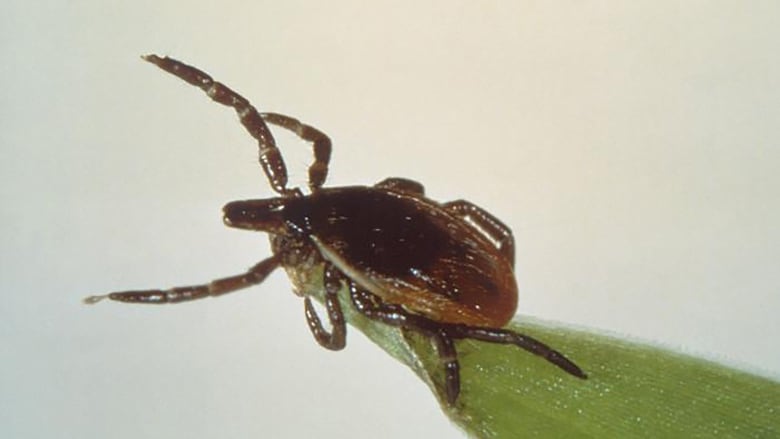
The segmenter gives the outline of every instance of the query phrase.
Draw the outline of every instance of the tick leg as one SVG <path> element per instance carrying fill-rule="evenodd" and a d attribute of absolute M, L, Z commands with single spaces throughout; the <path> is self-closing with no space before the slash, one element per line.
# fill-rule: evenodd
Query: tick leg
<path fill-rule="evenodd" d="M 262 119 L 267 122 L 282 127 L 291 131 L 301 138 L 312 143 L 314 154 L 314 161 L 308 170 L 309 178 L 309 187 L 311 192 L 315 192 L 321 188 L 327 178 L 328 166 L 330 159 L 332 147 L 332 143 L 330 139 L 326 134 L 311 126 L 303 123 L 296 119 L 288 116 L 276 113 L 261 113 Z"/>
<path fill-rule="evenodd" d="M 510 330 L 468 326 L 464 325 L 449 325 L 446 329 L 447 334 L 451 337 L 457 339 L 464 339 L 468 338 L 482 341 L 503 344 L 512 344 L 541 357 L 570 374 L 579 378 L 586 379 L 587 375 L 574 363 L 562 354 L 543 343 L 529 336 L 515 332 Z"/>
<path fill-rule="evenodd" d="M 83 300 L 88 304 L 93 304 L 105 299 L 123 302 L 155 304 L 176 303 L 221 295 L 261 283 L 273 270 L 279 266 L 279 258 L 275 255 L 257 264 L 244 273 L 237 275 L 215 280 L 207 284 L 179 287 L 166 290 L 144 290 L 115 292 L 104 295 L 89 296 Z"/>
<path fill-rule="evenodd" d="M 308 325 L 313 335 L 320 345 L 331 350 L 340 350 L 344 348 L 346 340 L 346 326 L 342 310 L 339 302 L 338 293 L 341 287 L 341 277 L 339 273 L 332 265 L 328 264 L 324 272 L 325 301 L 325 305 L 332 328 L 330 333 L 323 328 L 321 321 L 317 315 L 315 310 L 309 297 L 305 297 L 305 313 Z"/>
<path fill-rule="evenodd" d="M 378 296 L 360 289 L 353 281 L 350 285 L 350 295 L 353 303 L 358 311 L 367 317 L 394 326 L 416 330 L 426 335 L 430 336 L 435 345 L 445 371 L 445 387 L 448 404 L 453 405 L 457 399 L 460 392 L 459 364 L 453 340 L 448 331 L 449 325 L 437 323 L 431 320 L 408 312 L 401 306 L 384 304 Z"/>
<path fill-rule="evenodd" d="M 200 88 L 214 101 L 232 108 L 236 111 L 242 124 L 250 134 L 258 141 L 259 149 L 259 161 L 273 189 L 281 195 L 297 195 L 297 191 L 286 188 L 288 177 L 286 167 L 280 152 L 270 131 L 255 107 L 245 98 L 221 83 L 216 81 L 206 73 L 196 68 L 169 57 L 161 57 L 152 54 L 142 57 L 147 61 L 191 84 Z"/>
<path fill-rule="evenodd" d="M 354 282 L 350 282 L 350 297 L 354 306 L 360 313 L 373 320 L 377 320 L 389 325 L 397 327 L 414 327 L 421 326 L 423 320 L 428 320 L 419 316 L 408 313 L 405 309 L 398 305 L 391 305 L 383 303 L 379 297 L 358 287 Z M 429 334 L 432 334 L 432 328 L 425 327 L 420 329 Z"/>
<path fill-rule="evenodd" d="M 442 329 L 434 335 L 433 339 L 445 370 L 445 385 L 447 396 L 447 403 L 453 406 L 460 392 L 460 387 L 459 364 L 454 344 L 452 339 L 446 331 Z"/>
<path fill-rule="evenodd" d="M 575 364 L 559 352 L 532 337 L 509 330 L 442 323 L 408 312 L 401 306 L 384 304 L 379 297 L 361 289 L 351 282 L 350 287 L 351 298 L 356 309 L 367 317 L 393 326 L 414 329 L 432 337 L 445 368 L 445 381 L 448 403 L 453 404 L 457 398 L 460 389 L 459 368 L 456 353 L 452 339 L 472 339 L 487 342 L 503 344 L 512 344 L 541 357 L 575 377 L 586 379 L 587 375 Z"/>
<path fill-rule="evenodd" d="M 513 267 L 515 261 L 514 238 L 511 229 L 493 215 L 476 205 L 466 200 L 458 200 L 442 204 L 444 208 L 452 213 L 476 224 L 478 229 L 489 238 L 496 242 L 498 248 L 510 261 Z"/>
<path fill-rule="evenodd" d="M 409 179 L 394 177 L 390 177 L 376 184 L 375 187 L 397 192 L 413 195 L 424 195 L 424 186 L 419 182 Z"/>

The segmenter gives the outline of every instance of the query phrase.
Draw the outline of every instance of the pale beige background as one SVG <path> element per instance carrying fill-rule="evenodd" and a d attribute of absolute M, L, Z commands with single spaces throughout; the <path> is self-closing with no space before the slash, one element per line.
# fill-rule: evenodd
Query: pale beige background
<path fill-rule="evenodd" d="M 425 387 L 407 370 L 353 331 L 346 351 L 334 354 L 317 347 L 304 323 L 302 306 L 280 273 L 258 288 L 223 299 L 165 308 L 80 305 L 81 296 L 123 288 L 165 286 L 202 281 L 240 271 L 269 253 L 265 237 L 222 227 L 219 208 L 228 200 L 272 195 L 255 161 L 256 149 L 231 112 L 138 59 L 152 50 L 195 63 L 250 97 L 260 108 L 293 114 L 324 129 L 335 139 L 331 184 L 372 183 L 393 174 L 421 180 L 436 199 L 467 198 L 491 210 L 515 229 L 521 313 L 652 341 L 778 377 L 780 294 L 780 147 L 780 11 L 777 2 L 619 2 L 326 2 L 202 2 L 7 1 L 0 9 L 0 145 L 1 307 L 0 311 L 0 437 L 157 438 L 280 437 L 458 437 Z M 309 160 L 305 146 L 283 135 L 289 165 L 300 173 Z"/>

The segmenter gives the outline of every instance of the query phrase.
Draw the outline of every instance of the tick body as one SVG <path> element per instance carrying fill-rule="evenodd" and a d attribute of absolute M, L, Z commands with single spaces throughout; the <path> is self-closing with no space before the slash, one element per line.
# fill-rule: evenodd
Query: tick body
<path fill-rule="evenodd" d="M 514 276 L 514 240 L 510 229 L 486 211 L 467 201 L 436 202 L 425 197 L 423 186 L 411 180 L 391 177 L 372 186 L 324 188 L 331 151 L 331 141 L 324 133 L 291 117 L 273 113 L 259 113 L 247 100 L 198 69 L 170 58 L 151 55 L 143 58 L 204 91 L 215 101 L 234 108 L 247 131 L 258 141 L 260 163 L 272 188 L 279 195 L 275 198 L 229 202 L 223 209 L 225 224 L 232 227 L 265 232 L 270 235 L 273 255 L 243 273 L 203 284 L 162 290 L 124 291 L 86 298 L 88 304 L 107 298 L 116 301 L 139 303 L 173 303 L 220 295 L 260 283 L 276 268 L 283 267 L 291 274 L 309 273 L 322 268 L 325 309 L 332 328 L 325 329 L 308 296 L 304 298 L 306 320 L 316 340 L 327 349 L 337 350 L 345 347 L 346 327 L 338 295 L 345 287 L 349 294 L 349 305 L 368 318 L 390 325 L 418 332 L 429 337 L 439 354 L 445 373 L 446 401 L 451 405 L 456 403 L 460 390 L 459 365 L 454 340 L 470 338 L 493 343 L 512 344 L 544 358 L 575 377 L 586 378 L 585 373 L 563 355 L 531 337 L 502 328 L 510 321 L 516 310 L 517 288 Z M 313 145 L 314 161 L 309 170 L 308 194 L 297 188 L 288 188 L 286 167 L 267 123 L 291 130 Z"/>

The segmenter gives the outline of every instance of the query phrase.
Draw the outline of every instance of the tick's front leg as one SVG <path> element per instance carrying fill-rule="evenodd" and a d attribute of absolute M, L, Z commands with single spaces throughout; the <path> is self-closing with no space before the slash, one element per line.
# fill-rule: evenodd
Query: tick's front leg
<path fill-rule="evenodd" d="M 273 270 L 279 266 L 279 258 L 275 255 L 260 262 L 244 273 L 237 275 L 215 280 L 206 284 L 171 288 L 167 290 L 143 290 L 115 292 L 104 295 L 89 296 L 83 300 L 88 304 L 93 304 L 105 299 L 130 303 L 162 304 L 169 303 L 176 303 L 221 295 L 261 283 Z"/>
<path fill-rule="evenodd" d="M 313 143 L 312 144 L 315 160 L 309 168 L 309 187 L 312 192 L 318 191 L 322 186 L 327 178 L 328 168 L 332 147 L 332 143 L 329 137 L 323 132 L 292 117 L 276 113 L 261 113 L 261 117 L 266 122 L 280 126 L 293 132 L 302 139 Z"/>
<path fill-rule="evenodd" d="M 338 292 L 341 288 L 341 275 L 332 265 L 328 264 L 324 272 L 325 304 L 326 309 L 332 329 L 330 333 L 323 328 L 320 318 L 317 315 L 310 298 L 306 296 L 305 303 L 305 312 L 308 325 L 313 335 L 319 344 L 329 350 L 340 350 L 344 348 L 346 341 L 346 324 L 339 300 L 338 296 Z"/>
<path fill-rule="evenodd" d="M 199 87 L 214 101 L 234 109 L 238 115 L 240 121 L 252 137 L 258 141 L 259 151 L 259 161 L 270 183 L 275 191 L 282 195 L 294 195 L 295 191 L 287 188 L 288 177 L 285 163 L 270 131 L 257 110 L 248 100 L 225 85 L 215 80 L 205 72 L 177 60 L 167 57 L 160 57 L 154 54 L 143 56 L 142 58 L 192 85 Z"/>

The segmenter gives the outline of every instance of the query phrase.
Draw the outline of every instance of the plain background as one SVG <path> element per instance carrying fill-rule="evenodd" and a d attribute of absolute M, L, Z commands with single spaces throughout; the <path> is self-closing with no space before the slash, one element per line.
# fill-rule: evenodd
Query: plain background
<path fill-rule="evenodd" d="M 105 303 L 91 308 L 80 303 L 82 296 L 117 290 L 197 283 L 239 272 L 270 253 L 265 236 L 223 227 L 219 209 L 229 200 L 272 196 L 256 161 L 256 146 L 238 124 L 234 113 L 211 102 L 199 91 L 141 61 L 138 55 L 155 52 L 192 62 L 249 97 L 261 109 L 292 114 L 329 132 L 335 143 L 329 184 L 371 184 L 391 175 L 420 179 L 435 200 L 470 199 L 496 214 L 515 230 L 521 313 L 644 340 L 777 377 L 779 372 L 780 250 L 780 8 L 775 1 L 405 2 L 189 2 L 7 1 L 0 8 L 0 198 L 1 252 L 0 279 L 0 436 L 97 438 L 330 437 L 458 437 L 426 387 L 410 372 L 352 330 L 346 351 L 331 354 L 315 344 L 304 322 L 302 305 L 281 271 L 258 288 L 217 300 L 160 308 Z M 279 136 L 291 172 L 300 177 L 309 160 L 308 146 L 289 136 Z"/>

